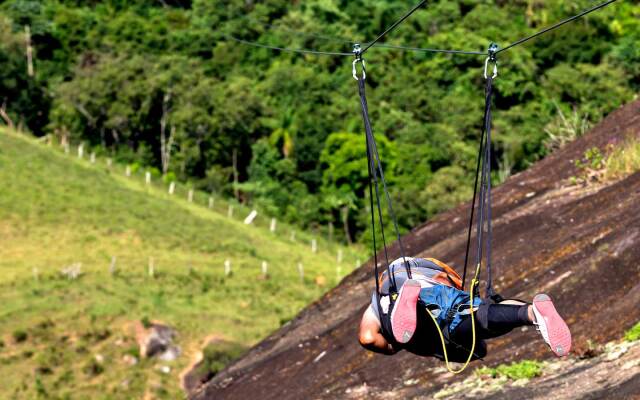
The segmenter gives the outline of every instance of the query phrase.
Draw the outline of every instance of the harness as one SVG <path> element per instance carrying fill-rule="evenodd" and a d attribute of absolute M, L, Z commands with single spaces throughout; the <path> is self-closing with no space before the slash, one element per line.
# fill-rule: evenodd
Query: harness
<path fill-rule="evenodd" d="M 471 304 L 469 313 L 471 317 L 473 342 L 466 361 L 459 370 L 453 370 L 449 365 L 447 348 L 455 344 L 451 340 L 447 327 L 455 317 L 457 312 L 449 311 L 441 327 L 432 311 L 428 313 L 438 331 L 441 341 L 444 359 L 450 372 L 461 373 L 474 357 L 478 358 L 474 351 L 476 345 L 475 316 L 472 310 L 475 298 L 479 297 L 478 286 L 481 267 L 484 263 L 486 270 L 486 282 L 485 301 L 498 302 L 503 298 L 495 292 L 492 285 L 491 256 L 491 238 L 492 234 L 491 217 L 491 108 L 493 92 L 493 80 L 497 77 L 498 69 L 497 55 L 499 48 L 493 42 L 489 47 L 484 67 L 484 77 L 486 81 L 484 115 L 476 169 L 473 197 L 468 228 L 463 275 L 458 289 L 463 290 L 466 276 L 477 200 L 478 214 L 476 218 L 476 265 L 474 274 L 468 289 Z M 365 84 L 366 78 L 366 70 L 365 61 L 362 57 L 362 49 L 356 44 L 353 50 L 355 58 L 353 62 L 353 77 L 357 80 L 365 132 L 368 173 L 368 182 L 370 205 L 374 260 L 374 270 L 376 286 L 376 300 L 382 333 L 386 340 L 398 349 L 405 347 L 396 341 L 392 333 L 390 315 L 398 295 L 398 290 L 394 275 L 390 268 L 382 211 L 380 189 L 382 187 L 396 236 L 400 255 L 408 277 L 412 278 L 410 262 L 405 256 L 404 248 L 386 182 L 377 146 L 370 122 Z M 376 212 L 380 231 L 384 256 L 386 263 L 386 271 L 389 281 L 389 311 L 386 318 L 382 310 L 376 238 Z M 361 65 L 362 74 L 358 77 L 357 64 Z M 491 64 L 493 68 L 493 74 L 487 74 Z M 376 202 L 374 206 L 374 190 Z"/>
<path fill-rule="evenodd" d="M 419 301 L 420 308 L 429 310 L 433 314 L 437 313 L 436 317 L 443 334 L 447 341 L 446 345 L 450 352 L 454 350 L 459 350 L 465 353 L 469 353 L 469 349 L 456 343 L 451 340 L 448 327 L 455 318 L 460 315 L 470 315 L 472 309 L 469 304 L 459 303 L 454 306 L 450 303 L 444 304 L 437 299 L 444 292 L 453 292 L 452 288 L 457 292 L 462 289 L 460 276 L 448 265 L 432 258 L 426 259 L 407 259 L 414 278 L 422 277 L 429 281 L 433 284 L 434 295 L 430 302 Z M 396 341 L 392 331 L 390 316 L 397 296 L 388 295 L 389 305 L 386 314 L 381 300 L 376 302 L 381 328 L 381 332 L 387 341 L 399 349 L 411 349 L 412 343 L 404 344 Z M 377 293 L 376 299 L 381 299 L 386 296 L 384 289 L 385 284 L 391 287 L 390 279 L 399 274 L 403 274 L 405 270 L 398 268 L 397 262 L 391 263 L 391 278 L 385 270 L 378 281 L 381 291 Z M 429 354 L 441 359 L 445 359 L 444 352 Z M 474 360 L 481 357 L 474 353 Z M 447 310 L 446 314 L 442 314 L 443 308 Z"/>

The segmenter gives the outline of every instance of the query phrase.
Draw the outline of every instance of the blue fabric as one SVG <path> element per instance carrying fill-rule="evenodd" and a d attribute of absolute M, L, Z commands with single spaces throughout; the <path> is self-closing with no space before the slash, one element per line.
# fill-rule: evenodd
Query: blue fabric
<path fill-rule="evenodd" d="M 470 302 L 470 298 L 468 293 L 445 285 L 435 285 L 435 286 L 421 289 L 419 297 L 421 302 L 430 310 L 439 309 L 440 311 L 437 316 L 436 319 L 441 328 L 447 328 L 450 334 L 461 321 L 463 317 L 457 312 L 460 305 L 467 305 L 467 309 Z M 448 327 L 445 327 L 446 317 L 450 310 L 455 311 L 455 315 Z M 481 305 L 481 298 L 474 298 L 474 307 Z M 463 310 L 465 306 L 460 309 Z"/>

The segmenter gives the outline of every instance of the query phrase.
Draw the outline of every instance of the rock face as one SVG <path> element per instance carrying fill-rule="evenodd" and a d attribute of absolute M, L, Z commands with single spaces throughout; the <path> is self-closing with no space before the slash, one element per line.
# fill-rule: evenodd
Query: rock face
<path fill-rule="evenodd" d="M 174 361 L 180 354 L 180 348 L 172 343 L 176 335 L 176 331 L 169 326 L 158 323 L 151 323 L 149 327 L 145 328 L 140 324 L 137 328 L 137 338 L 140 350 L 140 355 L 147 358 L 156 357 L 164 361 Z"/>
<path fill-rule="evenodd" d="M 526 171 L 513 176 L 494 191 L 493 228 L 493 261 L 496 287 L 505 297 L 530 298 L 538 292 L 549 293 L 573 330 L 575 354 L 587 352 L 588 342 L 605 343 L 621 337 L 640 317 L 640 172 L 619 181 L 582 187 L 572 186 L 570 178 L 579 173 L 573 161 L 582 157 L 586 150 L 596 146 L 603 150 L 609 145 L 619 143 L 629 136 L 640 138 L 640 100 L 614 112 L 588 134 L 549 156 Z M 415 356 L 404 352 L 392 357 L 371 354 L 361 349 L 357 342 L 358 320 L 368 303 L 373 285 L 373 266 L 370 260 L 321 299 L 303 310 L 298 317 L 262 342 L 190 396 L 194 399 L 243 399 L 259 397 L 263 399 L 384 398 L 431 398 L 446 386 L 465 378 L 444 373 L 440 361 Z M 438 258 L 462 271 L 469 204 L 463 204 L 416 228 L 403 239 L 408 255 Z M 551 354 L 533 329 L 520 330 L 489 342 L 489 356 L 471 366 L 491 366 L 523 359 L 550 359 Z M 581 392 L 582 398 L 603 398 L 603 387 L 615 393 L 640 393 L 640 376 L 635 373 L 620 383 L 612 379 L 594 388 L 592 394 Z M 540 398 L 555 398 L 554 393 L 561 386 L 579 386 L 587 377 L 578 372 L 547 382 L 541 392 L 528 392 Z M 515 389 L 494 396 L 498 398 L 528 398 L 525 391 Z M 397 256 L 397 249 L 391 248 L 392 255 Z M 597 379 L 610 379 L 604 374 Z"/>

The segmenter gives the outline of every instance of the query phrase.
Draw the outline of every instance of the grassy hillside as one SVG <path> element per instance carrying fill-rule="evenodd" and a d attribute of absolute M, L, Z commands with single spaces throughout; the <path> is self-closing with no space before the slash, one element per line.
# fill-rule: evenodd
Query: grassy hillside
<path fill-rule="evenodd" d="M 108 167 L 103 159 L 92 165 L 85 156 L 84 160 L 10 132 L 0 131 L 0 354 L 0 398 L 141 398 L 144 394 L 162 398 L 179 398 L 178 375 L 210 334 L 248 347 L 295 315 L 297 311 L 337 283 L 336 257 L 339 247 L 319 239 L 317 254 L 311 252 L 307 234 L 292 241 L 289 228 L 279 226 L 275 234 L 262 226 L 245 226 L 236 211 L 237 220 L 203 206 L 203 193 L 191 204 L 182 196 L 170 196 L 164 187 L 147 185 L 138 177 L 126 177 L 121 166 Z M 183 355 L 171 364 L 146 359 L 132 366 L 122 360 L 127 354 L 137 356 L 134 326 L 142 320 L 160 320 L 176 328 Z M 82 274 L 74 281 L 62 275 L 60 270 L 74 263 L 82 263 Z M 356 250 L 344 248 L 343 274 L 356 264 Z M 268 261 L 270 279 L 261 279 L 261 262 Z M 233 275 L 225 277 L 223 263 L 231 259 Z M 153 258 L 155 277 L 148 276 L 149 259 Z M 296 264 L 304 265 L 304 283 L 300 279 Z M 116 258 L 116 273 L 112 275 L 109 270 L 112 257 Z M 168 374 L 159 370 L 164 364 L 172 368 Z"/>

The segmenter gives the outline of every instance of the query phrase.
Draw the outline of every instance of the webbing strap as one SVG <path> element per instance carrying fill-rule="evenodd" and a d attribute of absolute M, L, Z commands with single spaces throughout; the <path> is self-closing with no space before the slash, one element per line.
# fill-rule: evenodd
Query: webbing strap
<path fill-rule="evenodd" d="M 375 187 L 376 206 L 382 239 L 385 258 L 388 276 L 391 276 L 391 288 L 393 292 L 397 292 L 397 286 L 394 274 L 391 273 L 383 221 L 380 191 L 380 183 L 381 181 L 387 203 L 390 217 L 391 216 L 401 256 L 409 279 L 411 279 L 411 269 L 408 262 L 405 257 L 404 249 L 400 235 L 396 217 L 393 208 L 382 166 L 379 153 L 373 132 L 371 127 L 366 96 L 365 79 L 364 75 L 358 79 L 358 85 L 364 125 L 367 150 L 367 156 L 371 215 L 373 239 L 374 269 L 376 284 L 376 291 L 379 297 L 380 290 L 378 281 L 379 277 L 376 242 L 375 241 L 375 212 L 373 202 L 373 188 Z"/>
<path fill-rule="evenodd" d="M 476 164 L 476 173 L 473 188 L 473 198 L 471 202 L 471 210 L 467 235 L 467 242 L 464 259 L 464 269 L 462 275 L 462 284 L 463 288 L 466 279 L 469 260 L 469 251 L 471 247 L 471 235 L 476 204 L 478 198 L 478 218 L 476 222 L 476 265 L 482 263 L 485 250 L 486 252 L 487 284 L 485 295 L 486 298 L 496 297 L 496 293 L 493 289 L 491 263 L 491 248 L 492 230 L 491 221 L 492 217 L 491 212 L 491 105 L 493 94 L 493 76 L 487 76 L 485 91 L 485 100 L 482 130 L 478 152 L 478 160 Z M 481 186 L 478 194 L 478 182 Z"/>
<path fill-rule="evenodd" d="M 487 75 L 485 91 L 485 105 L 481 137 L 478 154 L 474 187 L 474 193 L 472 201 L 468 230 L 463 275 L 463 287 L 465 282 L 468 263 L 474 214 L 476 205 L 476 197 L 478 201 L 478 217 L 476 223 L 476 265 L 481 264 L 484 256 L 486 257 L 487 283 L 485 297 L 490 298 L 496 295 L 492 285 L 491 247 L 492 243 L 492 221 L 491 166 L 491 123 L 492 119 L 491 108 L 493 89 L 493 77 Z M 478 183 L 480 187 L 478 194 Z"/>

